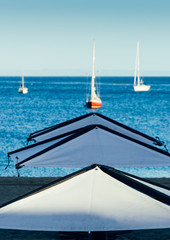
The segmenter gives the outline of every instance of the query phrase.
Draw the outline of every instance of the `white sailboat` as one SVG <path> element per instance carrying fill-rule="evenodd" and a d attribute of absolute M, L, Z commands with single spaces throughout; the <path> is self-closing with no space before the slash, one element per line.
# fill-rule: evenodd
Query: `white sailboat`
<path fill-rule="evenodd" d="M 28 87 L 27 89 L 24 85 L 24 77 L 22 73 L 22 83 L 18 90 L 19 93 L 26 94 L 28 93 Z"/>
<path fill-rule="evenodd" d="M 136 92 L 145 91 L 149 91 L 151 86 L 149 85 L 145 85 L 142 79 L 140 79 L 139 64 L 139 41 L 137 44 L 137 48 L 136 63 L 135 69 L 134 82 L 134 91 Z"/>
<path fill-rule="evenodd" d="M 91 94 L 90 98 L 86 100 L 86 106 L 89 108 L 95 109 L 97 108 L 101 108 L 102 104 L 102 102 L 100 98 L 96 93 L 95 90 L 96 90 L 95 85 L 95 42 L 94 40 L 93 47 L 93 67 L 92 72 L 91 87 Z"/>

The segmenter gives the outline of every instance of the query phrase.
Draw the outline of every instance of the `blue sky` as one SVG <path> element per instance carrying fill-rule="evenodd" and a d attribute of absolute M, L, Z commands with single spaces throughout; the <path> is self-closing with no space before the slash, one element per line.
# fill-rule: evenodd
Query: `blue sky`
<path fill-rule="evenodd" d="M 96 45 L 96 75 L 122 76 L 123 75 L 132 76 L 134 73 L 137 40 L 140 44 L 140 63 L 141 75 L 170 75 L 170 0 L 47 0 L 0 0 L 0 75 L 20 75 L 22 71 L 26 75 L 53 75 L 57 76 L 82 75 L 91 75 L 92 63 L 92 51 L 93 39 L 95 39 Z"/>

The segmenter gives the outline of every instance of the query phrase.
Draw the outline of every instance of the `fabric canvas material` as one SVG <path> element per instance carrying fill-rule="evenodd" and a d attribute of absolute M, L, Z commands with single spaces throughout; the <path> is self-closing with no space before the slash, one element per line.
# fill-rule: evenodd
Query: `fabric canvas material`
<path fill-rule="evenodd" d="M 68 177 L 64 180 L 61 180 L 60 183 L 53 183 L 19 200 L 5 206 L 0 209 L 0 228 L 9 229 L 33 230 L 44 231 L 111 231 L 164 228 L 170 228 L 170 206 L 159 201 L 138 190 L 138 185 L 133 179 L 135 186 L 134 188 L 111 176 L 103 171 L 97 166 L 87 171 L 76 174 L 72 177 Z M 146 186 L 142 185 L 143 191 L 145 191 Z M 148 190 L 152 192 L 151 188 Z"/>
<path fill-rule="evenodd" d="M 158 142 L 156 139 L 152 138 L 147 135 L 128 127 L 104 116 L 100 114 L 95 113 L 93 114 L 88 114 L 72 120 L 73 121 L 68 121 L 62 124 L 60 124 L 46 128 L 34 133 L 30 134 L 30 139 L 34 139 L 36 141 L 42 141 L 65 133 L 80 128 L 90 125 L 95 124 L 97 124 L 105 126 L 111 129 L 119 132 L 123 134 L 148 144 L 152 144 Z"/>
<path fill-rule="evenodd" d="M 140 142 L 136 142 L 131 139 L 126 138 L 126 136 L 121 136 L 109 131 L 109 130 L 99 126 L 100 127 L 93 127 L 91 130 L 87 131 L 80 135 L 67 141 L 67 138 L 65 138 L 66 141 L 59 145 L 55 145 L 27 158 L 23 161 L 18 158 L 18 166 L 57 167 L 85 167 L 94 163 L 108 165 L 112 167 L 137 167 L 160 166 L 170 166 L 170 157 L 169 153 L 162 151 L 156 149 Z"/>

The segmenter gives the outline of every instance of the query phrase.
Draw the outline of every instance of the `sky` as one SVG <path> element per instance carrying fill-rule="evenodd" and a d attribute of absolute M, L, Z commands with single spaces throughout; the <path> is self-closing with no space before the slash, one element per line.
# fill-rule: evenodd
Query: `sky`
<path fill-rule="evenodd" d="M 92 56 L 93 40 L 95 40 L 96 50 L 95 67 L 96 71 L 96 75 L 105 76 L 133 76 L 135 64 L 137 40 L 140 44 L 140 71 L 142 76 L 170 76 L 170 0 L 23 0 L 0 0 L 0 76 L 17 76 L 23 74 L 27 76 L 84 76 L 91 75 L 92 69 Z"/>

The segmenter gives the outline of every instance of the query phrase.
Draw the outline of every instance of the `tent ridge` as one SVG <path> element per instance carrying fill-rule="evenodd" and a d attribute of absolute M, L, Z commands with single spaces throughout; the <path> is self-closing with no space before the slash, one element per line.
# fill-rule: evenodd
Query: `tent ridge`
<path fill-rule="evenodd" d="M 150 197 L 159 201 L 169 206 L 170 206 L 170 197 L 165 194 L 154 189 L 141 183 L 134 180 L 121 173 L 119 170 L 115 170 L 113 167 L 112 171 L 108 171 L 107 167 L 101 166 L 101 170 L 111 176 L 125 184 L 131 187 L 136 190 L 142 192 L 140 193 L 146 194 Z"/>
<path fill-rule="evenodd" d="M 144 146 L 156 151 L 157 151 L 165 155 L 170 156 L 170 153 L 166 151 L 155 147 L 146 143 L 142 142 L 138 140 L 123 134 L 111 129 L 106 127 L 102 125 L 94 125 L 96 126 L 104 129 L 107 130 L 107 131 L 112 133 L 121 137 L 129 140 Z"/>
<path fill-rule="evenodd" d="M 143 181 L 143 180 L 148 183 L 154 185 L 158 187 L 163 188 L 167 190 L 170 190 L 170 187 L 168 186 L 163 185 L 152 181 L 147 179 L 144 180 L 143 178 L 136 176 L 134 177 L 137 179 Z M 133 177 L 135 176 L 129 173 L 127 173 L 123 171 L 118 170 L 120 171 L 120 172 L 128 176 Z M 115 171 L 117 170 L 113 168 Z"/>
<path fill-rule="evenodd" d="M 155 147 L 146 143 L 140 141 L 132 138 L 121 133 L 115 131 L 102 125 L 98 124 L 94 124 L 82 128 L 76 131 L 75 132 L 73 135 L 69 136 L 62 140 L 44 149 L 25 159 L 19 163 L 16 164 L 16 167 L 18 170 L 19 166 L 28 161 L 47 152 L 48 151 L 60 146 L 61 145 L 66 143 L 94 129 L 95 129 L 99 128 L 116 135 L 120 137 L 136 143 L 152 150 L 158 152 L 167 156 L 170 157 L 170 156 L 169 152 L 163 150 Z"/>
<path fill-rule="evenodd" d="M 77 122 L 80 120 L 84 119 L 90 116 L 97 116 L 120 127 L 121 127 L 135 134 L 137 134 L 151 141 L 155 144 L 161 146 L 164 144 L 159 140 L 143 133 L 139 131 L 125 125 L 116 121 L 101 114 L 97 113 L 90 113 L 82 116 L 80 116 L 76 118 L 66 121 L 62 123 L 57 124 L 53 126 L 46 128 L 43 129 L 30 134 L 27 140 L 28 141 L 34 140 L 34 137 L 37 137 L 45 133 L 45 134 L 57 129 L 68 125 L 72 123 Z"/>
<path fill-rule="evenodd" d="M 65 134 L 58 135 L 54 137 L 46 139 L 42 141 L 38 142 L 35 143 L 24 147 L 10 152 L 9 151 L 8 156 L 10 156 L 12 154 L 19 152 L 23 150 L 29 149 L 33 147 L 41 145 L 45 143 L 52 142 L 50 141 L 56 140 L 62 138 L 66 136 L 68 136 L 84 129 L 84 127 L 81 128 L 77 129 L 76 129 L 69 132 L 63 133 Z"/>
<path fill-rule="evenodd" d="M 95 113 L 88 113 L 90 114 L 86 114 L 82 116 L 80 116 L 78 117 L 64 122 L 54 125 L 50 127 L 45 128 L 43 129 L 30 134 L 27 140 L 28 141 L 30 141 L 34 139 L 31 137 L 36 136 L 42 135 L 41 134 L 42 130 L 44 132 L 42 133 L 47 133 L 51 131 L 52 130 L 57 129 L 61 127 L 63 127 L 70 124 L 83 119 L 88 117 L 94 114 Z"/>
<path fill-rule="evenodd" d="M 52 149 L 57 147 L 63 144 L 68 142 L 69 141 L 78 137 L 95 128 L 95 124 L 94 126 L 92 125 L 82 128 L 79 132 L 78 130 L 74 135 L 69 136 L 66 138 L 48 147 L 33 155 L 29 157 L 17 164 L 16 165 L 16 169 L 17 169 L 20 167 L 18 166 L 38 156 L 47 152 L 47 151 L 52 150 Z"/>
<path fill-rule="evenodd" d="M 63 177 L 59 177 L 59 178 L 53 181 L 38 188 L 23 195 L 16 198 L 1 205 L 0 206 L 0 210 L 3 207 L 8 205 L 14 202 L 30 196 L 31 195 L 35 194 L 39 192 L 43 191 L 48 188 L 53 187 L 53 186 L 64 182 L 81 174 L 90 170 L 97 167 L 96 166 L 100 167 L 99 168 L 101 167 L 96 164 L 92 164 L 92 165 L 86 167 L 70 174 Z"/>
<path fill-rule="evenodd" d="M 139 131 L 134 129 L 119 122 L 105 116 L 99 113 L 96 113 L 96 115 L 101 117 L 102 118 L 115 124 L 134 133 L 141 135 L 141 136 L 146 138 L 152 141 L 158 145 L 161 146 L 164 144 L 159 140 L 157 140 L 157 139 L 150 136 Z"/>
<path fill-rule="evenodd" d="M 170 227 L 170 217 L 169 213 L 170 209 L 168 204 L 170 198 L 166 198 L 165 195 L 151 187 L 145 186 L 145 180 L 142 184 L 134 178 L 129 177 L 118 170 L 106 166 L 95 164 L 87 167 L 62 178 L 56 180 L 1 206 L 0 211 L 0 229 L 10 229 L 44 231 L 77 232 L 92 231 L 108 231 L 146 229 L 151 229 L 166 228 Z M 92 203 L 90 206 L 90 197 L 92 196 Z M 94 186 L 93 183 L 93 176 L 94 178 Z"/>

